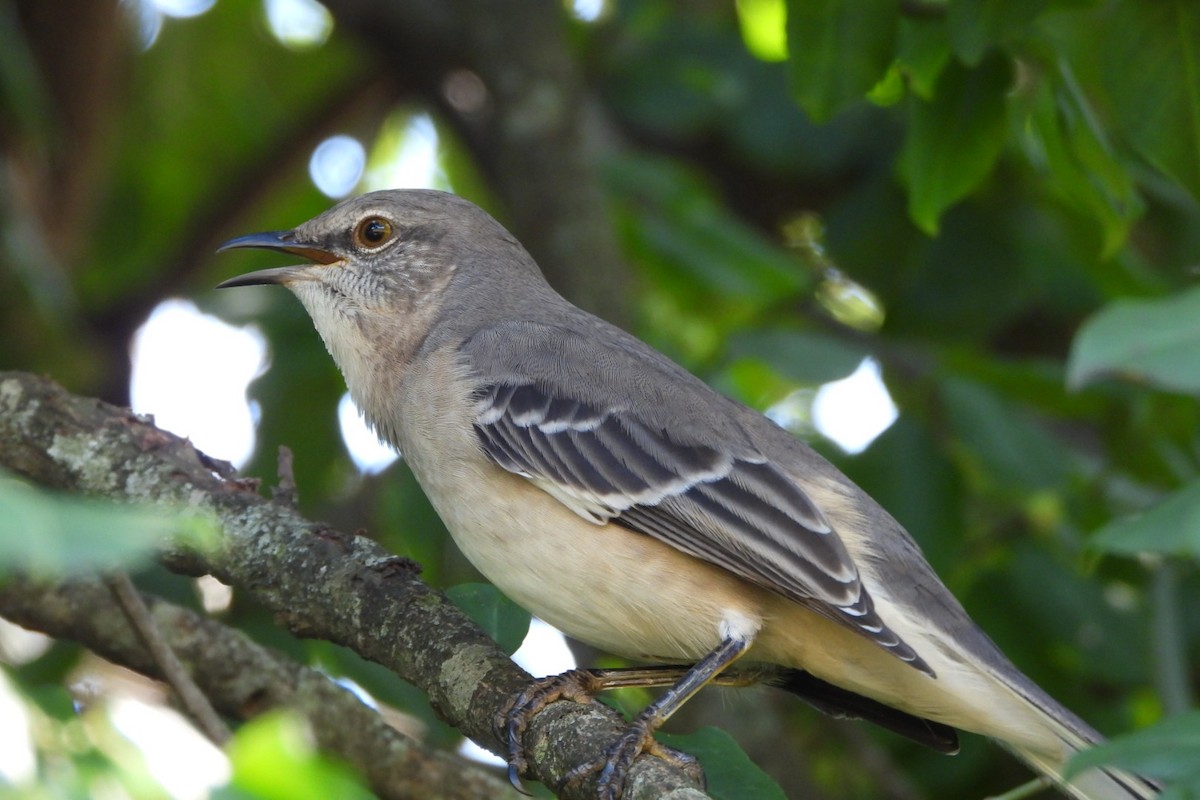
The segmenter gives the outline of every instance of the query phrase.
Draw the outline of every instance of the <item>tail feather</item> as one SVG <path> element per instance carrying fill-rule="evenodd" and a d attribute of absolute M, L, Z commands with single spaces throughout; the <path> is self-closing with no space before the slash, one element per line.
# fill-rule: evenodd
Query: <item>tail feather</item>
<path fill-rule="evenodd" d="M 1040 728 L 1050 734 L 1062 745 L 1050 751 L 1012 741 L 1001 742 L 1013 753 L 1037 772 L 1051 779 L 1066 794 L 1076 800 L 1150 800 L 1160 795 L 1161 787 L 1153 781 L 1117 768 L 1093 768 L 1066 780 L 1062 777 L 1066 763 L 1075 754 L 1104 741 L 1104 737 L 1014 669 L 1011 673 L 992 675 L 1033 709 Z"/>
<path fill-rule="evenodd" d="M 1152 781 L 1124 771 L 1112 768 L 1100 768 L 1089 770 L 1065 781 L 1061 777 L 1065 760 L 1052 758 L 1036 752 L 1024 751 L 1017 747 L 1007 746 L 1013 753 L 1037 772 L 1050 778 L 1066 794 L 1075 800 L 1152 800 L 1160 795 L 1160 787 Z M 1083 748 L 1072 748 L 1071 754 Z"/>
<path fill-rule="evenodd" d="M 989 694 L 992 702 L 1008 708 L 1007 723 L 1000 728 L 976 731 L 993 738 L 1035 771 L 1049 779 L 1066 795 L 1076 800 L 1150 800 L 1159 796 L 1161 788 L 1152 781 L 1122 770 L 1106 768 L 1091 769 L 1066 781 L 1061 775 L 1071 755 L 1103 741 L 1103 737 L 1071 712 L 1059 704 L 1008 663 L 996 660 L 984 674 L 991 678 Z M 799 696 L 818 709 L 834 717 L 866 720 L 944 753 L 955 753 L 958 748 L 956 730 L 951 726 L 897 709 L 829 683 L 801 670 L 791 669 L 778 672 L 767 679 L 770 683 Z"/>

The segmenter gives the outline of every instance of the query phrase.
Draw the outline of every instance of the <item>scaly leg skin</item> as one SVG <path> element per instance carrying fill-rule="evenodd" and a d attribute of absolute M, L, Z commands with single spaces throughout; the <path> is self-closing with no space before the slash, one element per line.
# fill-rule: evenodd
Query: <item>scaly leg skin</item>
<path fill-rule="evenodd" d="M 638 756 L 644 753 L 660 758 L 688 773 L 703 787 L 705 782 L 703 771 L 694 756 L 666 747 L 654 739 L 653 734 L 666 720 L 647 709 L 634 720 L 622 735 L 607 748 L 600 757 L 573 768 L 556 787 L 556 793 L 560 793 L 565 787 L 577 785 L 596 772 L 600 772 L 597 784 L 597 800 L 618 800 L 622 795 L 627 773 Z"/>
<path fill-rule="evenodd" d="M 540 679 L 518 696 L 507 714 L 504 727 L 509 753 L 509 778 L 514 787 L 523 792 L 519 777 L 527 768 L 523 740 L 530 719 L 549 704 L 562 699 L 586 702 L 603 689 L 634 686 L 647 687 L 670 685 L 670 689 L 643 710 L 624 733 L 597 758 L 571 770 L 560 783 L 560 787 L 581 781 L 599 771 L 598 796 L 603 800 L 616 800 L 621 797 L 627 773 L 637 756 L 644 752 L 664 759 L 700 777 L 698 764 L 693 757 L 669 749 L 655 742 L 652 735 L 669 717 L 703 686 L 717 679 L 722 670 L 746 652 L 752 642 L 736 638 L 726 638 L 711 652 L 689 669 L 676 666 L 640 668 L 625 670 L 573 670 L 554 677 Z M 743 678 L 731 683 L 746 682 Z"/>
<path fill-rule="evenodd" d="M 525 773 L 528 765 L 524 752 L 524 737 L 530 720 L 547 706 L 560 700 L 572 700 L 582 703 L 590 702 L 596 693 L 606 688 L 593 670 L 575 669 L 557 675 L 538 679 L 516 697 L 506 715 L 504 726 L 505 737 L 508 747 L 508 778 L 513 787 L 527 795 L 519 777 Z"/>

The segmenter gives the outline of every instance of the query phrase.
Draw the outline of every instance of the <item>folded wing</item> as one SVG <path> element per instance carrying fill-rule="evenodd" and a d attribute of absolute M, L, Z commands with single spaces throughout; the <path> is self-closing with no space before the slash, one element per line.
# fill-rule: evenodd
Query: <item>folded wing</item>
<path fill-rule="evenodd" d="M 800 603 L 862 634 L 915 668 L 933 674 L 927 664 L 880 619 L 855 565 L 839 535 L 797 483 L 764 458 L 744 454 L 736 456 L 702 444 L 680 443 L 666 430 L 648 424 L 629 408 L 600 407 L 533 382 L 497 382 L 480 389 L 475 428 L 484 451 L 501 467 L 530 480 L 582 516 L 602 525 L 611 521 L 653 537 Z"/>

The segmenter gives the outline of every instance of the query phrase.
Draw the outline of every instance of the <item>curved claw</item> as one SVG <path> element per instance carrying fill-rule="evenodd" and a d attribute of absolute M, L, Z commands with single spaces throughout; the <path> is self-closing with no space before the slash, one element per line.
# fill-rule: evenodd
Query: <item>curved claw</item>
<path fill-rule="evenodd" d="M 519 767 L 510 761 L 507 768 L 507 777 L 510 784 L 516 791 L 523 795 L 532 797 L 532 793 L 525 788 L 520 776 Z"/>
<path fill-rule="evenodd" d="M 597 690 L 595 677 L 591 671 L 579 669 L 536 680 L 515 697 L 503 721 L 504 738 L 507 745 L 508 777 L 510 784 L 521 793 L 528 795 L 519 777 L 527 770 L 528 763 L 524 753 L 524 737 L 531 719 L 547 706 L 557 701 L 567 699 L 579 702 L 590 702 Z"/>
<path fill-rule="evenodd" d="M 622 797 L 628 772 L 639 755 L 644 753 L 655 756 L 683 769 L 693 776 L 702 786 L 704 782 L 703 771 L 694 756 L 666 747 L 652 738 L 658 722 L 651 718 L 638 718 L 598 758 L 580 765 L 571 770 L 556 787 L 560 792 L 567 786 L 578 784 L 596 772 L 600 773 L 597 782 L 597 800 L 618 800 Z"/>

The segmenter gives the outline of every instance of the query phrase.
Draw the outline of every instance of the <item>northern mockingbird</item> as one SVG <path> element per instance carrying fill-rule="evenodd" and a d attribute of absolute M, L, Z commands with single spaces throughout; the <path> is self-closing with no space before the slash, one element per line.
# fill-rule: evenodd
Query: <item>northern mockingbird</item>
<path fill-rule="evenodd" d="M 506 731 L 514 771 L 524 765 L 521 738 L 527 718 L 552 699 L 628 684 L 671 686 L 587 772 L 600 768 L 600 796 L 619 797 L 626 769 L 641 750 L 658 752 L 651 735 L 683 702 L 740 658 L 828 713 L 868 719 L 949 753 L 957 750 L 956 728 L 995 738 L 1076 799 L 1107 800 L 1154 797 L 1154 785 L 1118 770 L 1093 770 L 1064 785 L 1059 775 L 1067 757 L 1102 738 L 1018 671 L 968 616 L 928 565 L 915 542 L 890 515 L 825 459 L 759 413 L 721 395 L 642 341 L 570 304 L 547 284 L 534 261 L 511 234 L 482 210 L 450 193 L 412 189 L 371 193 L 342 203 L 293 230 L 240 236 L 221 248 L 263 248 L 300 256 L 310 263 L 258 271 L 221 283 L 222 287 L 282 283 L 302 301 L 370 426 L 401 452 L 467 559 L 515 602 L 576 639 L 629 658 L 688 666 L 577 673 L 540 683 L 517 700 Z"/>

